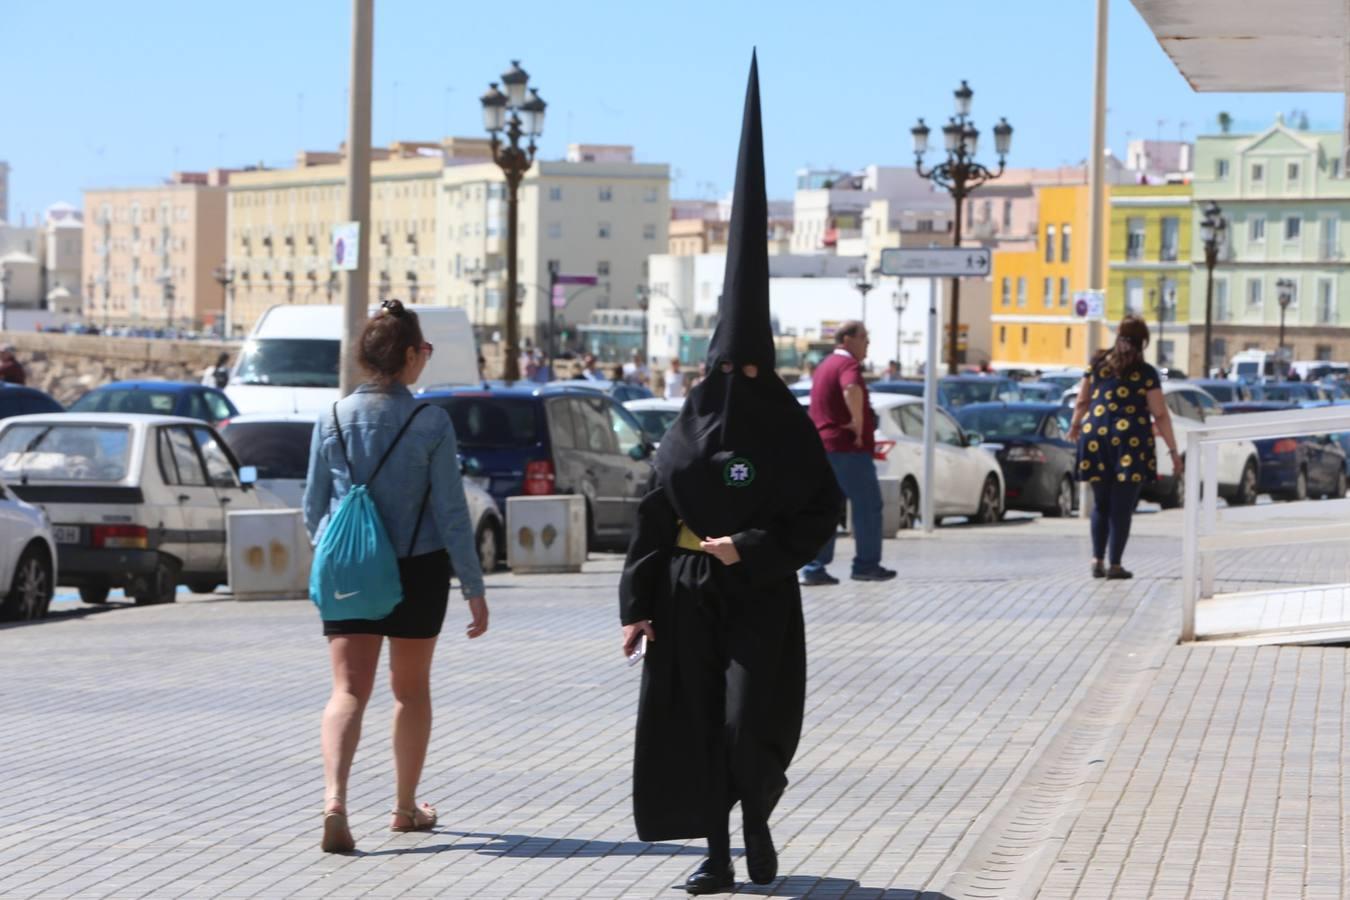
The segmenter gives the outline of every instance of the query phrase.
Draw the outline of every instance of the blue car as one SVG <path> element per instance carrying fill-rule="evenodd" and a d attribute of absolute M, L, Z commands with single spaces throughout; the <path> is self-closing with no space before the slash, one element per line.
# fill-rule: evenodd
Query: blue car
<path fill-rule="evenodd" d="M 1277 499 L 1302 500 L 1311 497 L 1345 498 L 1347 490 L 1347 452 L 1344 435 L 1306 436 L 1262 439 L 1254 441 L 1260 459 L 1258 492 L 1268 494 Z M 1298 404 L 1273 402 L 1226 403 L 1224 412 L 1232 414 L 1298 409 Z"/>
<path fill-rule="evenodd" d="M 0 420 L 12 416 L 41 413 L 60 412 L 64 409 L 59 402 L 40 390 L 30 387 L 0 382 Z"/>
<path fill-rule="evenodd" d="M 1308 408 L 1331 405 L 1332 398 L 1318 383 L 1281 381 L 1282 382 L 1267 382 L 1250 385 L 1251 401 L 1284 404 L 1293 404 L 1299 407 Z"/>
<path fill-rule="evenodd" d="M 603 391 L 578 385 L 517 383 L 510 385 L 426 389 L 418 397 L 446 409 L 453 422 L 467 480 L 489 492 L 504 515 L 508 497 L 573 494 L 586 497 L 589 547 L 625 547 L 636 523 L 637 506 L 648 486 L 654 443 L 630 412 Z"/>
<path fill-rule="evenodd" d="M 222 391 L 196 383 L 160 381 L 124 381 L 111 383 L 91 390 L 69 407 L 71 412 L 137 413 L 181 416 L 218 424 L 240 414 L 238 410 Z"/>
<path fill-rule="evenodd" d="M 1202 389 L 1221 404 L 1241 403 L 1253 400 L 1251 385 L 1224 379 L 1191 379 L 1187 382 Z"/>

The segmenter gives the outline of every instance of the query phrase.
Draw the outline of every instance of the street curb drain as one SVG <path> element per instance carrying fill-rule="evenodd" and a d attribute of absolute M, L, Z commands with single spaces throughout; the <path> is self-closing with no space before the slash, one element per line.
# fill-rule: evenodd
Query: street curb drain
<path fill-rule="evenodd" d="M 1009 900 L 1034 897 L 1054 864 L 1063 845 L 1106 768 L 1105 761 L 1123 735 L 1133 709 L 1143 697 L 1154 673 L 1175 643 L 1179 625 L 1174 594 L 1160 585 L 1151 588 L 1125 623 L 1114 646 L 1084 682 L 1086 688 L 1049 743 L 987 823 L 958 864 L 940 882 L 944 896 L 966 900 Z"/>

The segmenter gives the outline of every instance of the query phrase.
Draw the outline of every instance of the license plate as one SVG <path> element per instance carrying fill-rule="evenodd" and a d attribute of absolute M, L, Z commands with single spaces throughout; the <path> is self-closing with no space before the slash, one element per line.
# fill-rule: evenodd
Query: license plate
<path fill-rule="evenodd" d="M 490 478 L 485 476 L 467 476 L 467 482 L 477 488 L 487 492 L 490 488 Z"/>
<path fill-rule="evenodd" d="M 52 531 L 54 540 L 59 544 L 76 544 L 80 542 L 81 536 L 81 529 L 77 526 L 53 526 Z"/>

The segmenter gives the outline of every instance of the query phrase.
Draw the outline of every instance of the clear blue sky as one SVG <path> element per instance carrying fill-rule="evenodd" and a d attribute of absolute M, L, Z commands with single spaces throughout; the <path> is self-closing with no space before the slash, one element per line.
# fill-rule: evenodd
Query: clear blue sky
<path fill-rule="evenodd" d="M 1054 165 L 1084 158 L 1090 129 L 1093 5 L 1087 0 L 967 0 L 961 37 L 948 32 L 956 6 L 931 0 L 858 0 L 837 6 L 802 0 L 688 0 L 676 5 L 625 0 L 475 2 L 376 0 L 374 141 L 482 134 L 478 97 L 514 57 L 520 59 L 550 107 L 541 153 L 560 157 L 569 141 L 635 144 L 640 160 L 671 163 L 676 197 L 712 196 L 730 189 L 746 70 L 752 45 L 759 46 L 770 195 L 789 197 L 797 167 L 911 163 L 909 128 L 919 114 L 936 124 L 950 114 L 952 90 L 962 77 L 973 85 L 975 119 L 985 136 L 1001 114 L 1016 127 L 1011 165 Z M 11 162 L 11 219 L 62 199 L 78 204 L 86 187 L 153 183 L 173 170 L 257 163 L 287 165 L 297 148 L 332 149 L 345 135 L 350 16 L 348 0 L 128 0 L 13 3 L 6 11 L 0 82 L 8 86 L 0 113 L 0 159 Z M 1128 135 L 1164 138 L 1216 131 L 1215 114 L 1228 110 L 1241 131 L 1265 127 L 1279 110 L 1306 109 L 1315 128 L 1339 128 L 1339 95 L 1204 95 L 1191 92 L 1127 0 L 1112 0 L 1109 141 L 1122 155 Z M 510 7 L 520 10 L 508 28 L 501 23 Z"/>

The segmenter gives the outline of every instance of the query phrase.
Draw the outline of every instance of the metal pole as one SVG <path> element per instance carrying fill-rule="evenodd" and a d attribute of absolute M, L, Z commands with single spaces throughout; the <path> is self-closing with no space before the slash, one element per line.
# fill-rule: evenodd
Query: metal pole
<path fill-rule="evenodd" d="M 939 363 L 938 336 L 941 320 L 938 290 L 939 280 L 930 277 L 927 345 L 923 405 L 924 412 L 923 427 L 923 483 L 921 497 L 921 516 L 924 533 L 932 533 L 935 527 L 935 424 L 937 413 L 937 370 Z"/>
<path fill-rule="evenodd" d="M 504 380 L 509 383 L 519 380 L 519 321 L 517 301 L 517 271 L 518 187 L 522 171 L 507 171 L 508 193 L 507 276 L 506 295 L 506 323 L 504 373 Z M 513 128 L 513 146 L 519 141 Z M 550 296 L 550 309 L 552 301 Z"/>
<path fill-rule="evenodd" d="M 1090 290 L 1105 292 L 1105 276 L 1103 263 L 1107 228 L 1105 216 L 1106 194 L 1105 172 L 1107 87 L 1107 71 L 1109 0 L 1097 0 L 1094 69 L 1094 89 L 1091 148 L 1088 163 L 1088 176 L 1090 199 L 1090 210 L 1088 242 L 1088 278 Z M 1099 349 L 1099 323 L 1090 317 L 1086 321 L 1086 365 L 1089 369 Z M 1093 505 L 1093 495 L 1089 485 L 1085 482 L 1080 487 L 1080 514 L 1084 519 L 1091 516 Z"/>
<path fill-rule="evenodd" d="M 1157 352 L 1157 361 L 1160 368 L 1166 365 L 1164 354 L 1165 329 L 1167 313 L 1166 280 L 1164 276 L 1160 275 L 1158 291 L 1159 303 L 1158 311 L 1159 319 L 1159 336 Z"/>
<path fill-rule="evenodd" d="M 549 381 L 554 379 L 554 362 L 556 350 L 556 309 L 554 298 L 557 286 L 557 279 L 559 272 L 559 261 L 550 261 L 548 268 L 549 279 L 548 306 L 548 345 L 546 353 Z"/>
<path fill-rule="evenodd" d="M 1211 377 L 1212 351 L 1213 284 L 1213 276 L 1216 253 L 1208 242 L 1205 249 L 1206 257 L 1207 275 L 1206 290 L 1203 359 L 1202 377 L 1207 378 Z"/>
<path fill-rule="evenodd" d="M 346 152 L 346 182 L 347 220 L 358 224 L 357 264 L 355 270 L 346 272 L 340 382 L 340 393 L 344 396 L 354 390 L 360 379 L 355 350 L 356 339 L 368 316 L 370 221 L 370 163 L 373 33 L 373 0 L 353 0 L 353 24 L 349 124 Z"/>
<path fill-rule="evenodd" d="M 948 375 L 958 375 L 958 355 L 960 312 L 960 277 L 952 277 L 951 282 L 952 290 L 949 346 L 948 351 Z M 964 183 L 957 185 L 953 193 L 955 204 L 954 227 L 954 247 L 960 247 L 962 238 L 962 209 L 965 198 Z"/>

